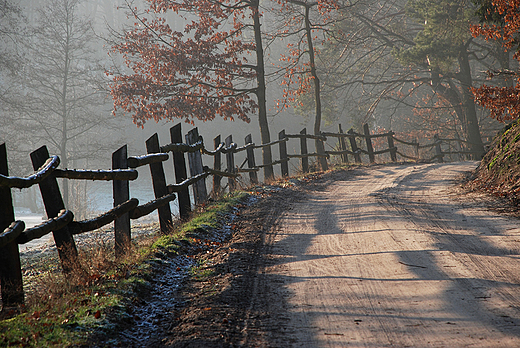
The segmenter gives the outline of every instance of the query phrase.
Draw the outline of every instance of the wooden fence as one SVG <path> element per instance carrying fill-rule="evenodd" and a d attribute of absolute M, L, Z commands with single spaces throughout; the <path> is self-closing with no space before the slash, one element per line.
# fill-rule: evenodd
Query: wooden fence
<path fill-rule="evenodd" d="M 27 177 L 9 177 L 6 144 L 0 144 L 0 231 L 0 278 L 1 296 L 3 308 L 24 303 L 24 297 L 19 246 L 52 232 L 64 273 L 68 274 L 80 268 L 74 236 L 86 232 L 95 230 L 113 222 L 115 254 L 117 258 L 123 256 L 131 245 L 131 221 L 158 210 L 161 233 L 168 233 L 173 221 L 169 203 L 177 198 L 181 220 L 189 216 L 191 209 L 191 202 L 188 186 L 192 187 L 194 204 L 203 203 L 208 197 L 206 178 L 212 176 L 212 193 L 217 194 L 226 189 L 221 187 L 223 176 L 228 178 L 227 187 L 231 192 L 236 186 L 238 177 L 247 172 L 249 184 L 259 183 L 258 170 L 270 166 L 279 165 L 282 176 L 289 176 L 289 160 L 300 159 L 300 170 L 308 173 L 310 169 L 309 158 L 337 156 L 342 163 L 348 163 L 350 155 L 356 163 L 362 163 L 362 155 L 367 155 L 370 163 L 374 163 L 376 156 L 386 154 L 395 163 L 400 155 L 403 159 L 421 160 L 418 149 L 433 148 L 435 153 L 429 160 L 442 161 L 444 156 L 455 151 L 443 151 L 441 144 L 458 139 L 441 139 L 436 137 L 434 143 L 425 145 L 397 139 L 392 131 L 382 134 L 370 134 L 368 125 L 363 125 L 364 135 L 351 130 L 344 134 L 340 124 L 338 133 L 307 134 L 306 129 L 297 134 L 286 134 L 284 129 L 278 135 L 278 140 L 265 144 L 255 145 L 250 134 L 245 137 L 245 146 L 238 147 L 230 134 L 222 143 L 220 135 L 213 139 L 213 150 L 207 149 L 196 127 L 188 132 L 182 140 L 181 123 L 170 128 L 170 143 L 161 147 L 156 133 L 146 141 L 146 155 L 128 157 L 127 144 L 112 153 L 112 170 L 79 170 L 59 169 L 59 156 L 50 156 L 45 145 L 29 154 L 35 173 Z M 56 178 L 113 181 L 114 208 L 92 219 L 75 222 L 73 212 L 65 208 Z M 26 229 L 24 222 L 15 219 L 11 193 L 11 188 L 26 189 L 38 184 L 48 220 L 40 225 Z M 149 166 L 155 199 L 140 206 L 138 199 L 130 197 L 129 183 L 138 177 L 137 167 Z M 278 146 L 280 158 L 271 163 L 257 164 L 254 150 L 267 146 Z M 307 139 L 322 142 L 336 138 L 335 144 L 330 146 L 332 150 L 321 153 L 308 153 Z M 167 184 L 163 163 L 173 156 L 175 184 Z M 291 139 L 299 139 L 299 153 L 288 153 L 287 142 Z M 372 140 L 377 138 L 386 139 L 387 148 L 375 150 Z M 406 154 L 395 146 L 396 142 L 414 149 L 414 155 Z M 203 165 L 202 154 L 213 158 L 213 168 Z M 237 164 L 235 156 L 242 152 L 246 154 L 241 165 Z M 185 155 L 187 155 L 190 174 L 188 178 Z M 469 151 L 458 151 L 459 154 L 470 155 Z M 221 155 L 225 155 L 226 163 L 224 167 Z"/>

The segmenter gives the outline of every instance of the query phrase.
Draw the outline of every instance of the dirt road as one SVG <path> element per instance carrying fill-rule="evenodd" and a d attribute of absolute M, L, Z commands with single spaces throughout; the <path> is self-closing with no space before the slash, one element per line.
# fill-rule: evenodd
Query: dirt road
<path fill-rule="evenodd" d="M 490 211 L 486 205 L 494 200 L 473 194 L 461 194 L 454 182 L 463 172 L 475 169 L 477 162 L 447 164 L 405 165 L 363 167 L 326 176 L 317 182 L 277 193 L 244 211 L 237 223 L 241 230 L 229 243 L 205 261 L 216 271 L 203 281 L 193 281 L 184 294 L 188 306 L 174 314 L 177 322 L 164 342 L 166 346 L 185 347 L 520 347 L 520 221 Z"/>
<path fill-rule="evenodd" d="M 520 347 L 520 225 L 518 220 L 498 216 L 468 198 L 449 192 L 453 181 L 459 173 L 475 168 L 476 162 L 465 163 L 361 168 L 340 177 L 308 199 L 293 203 L 267 237 L 270 252 L 278 261 L 262 270 L 267 277 L 278 281 L 280 293 L 286 300 L 277 320 L 284 323 L 284 332 L 272 338 L 276 345 L 300 347 Z"/>

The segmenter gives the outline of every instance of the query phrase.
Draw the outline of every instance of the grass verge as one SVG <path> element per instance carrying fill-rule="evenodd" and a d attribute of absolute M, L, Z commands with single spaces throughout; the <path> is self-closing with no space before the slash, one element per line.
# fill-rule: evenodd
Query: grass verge
<path fill-rule="evenodd" d="M 151 263 L 147 261 L 160 255 L 173 255 L 189 250 L 194 254 L 202 245 L 212 243 L 206 239 L 213 230 L 220 228 L 225 216 L 244 201 L 248 195 L 246 192 L 235 192 L 198 208 L 187 222 L 174 226 L 171 234 L 160 236 L 156 233 L 134 241 L 134 247 L 125 258 L 116 262 L 112 243 L 101 242 L 80 251 L 83 277 L 63 276 L 55 254 L 49 254 L 33 263 L 24 278 L 24 287 L 26 291 L 26 305 L 16 309 L 3 309 L 4 316 L 9 318 L 0 321 L 0 346 L 11 347 L 75 347 L 88 346 L 89 340 L 95 333 L 116 331 L 119 324 L 123 322 L 129 315 L 126 310 L 126 304 L 142 295 L 147 289 L 152 272 Z M 202 277 L 206 275 L 199 265 L 191 270 L 194 275 Z M 153 227 L 158 230 L 157 224 Z"/>

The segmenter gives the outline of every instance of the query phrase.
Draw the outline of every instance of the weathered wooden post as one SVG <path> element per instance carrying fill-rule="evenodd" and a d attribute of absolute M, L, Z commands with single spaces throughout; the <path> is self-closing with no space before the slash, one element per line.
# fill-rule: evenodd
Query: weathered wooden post
<path fill-rule="evenodd" d="M 53 231 L 53 236 L 62 265 L 64 274 L 70 275 L 73 271 L 80 271 L 80 267 L 77 249 L 73 238 L 67 225 L 59 230 Z M 58 216 L 59 212 L 65 208 L 59 187 L 54 173 L 53 173 L 39 183 L 39 186 L 46 212 L 48 218 L 53 218 Z M 43 166 L 49 157 L 50 157 L 46 146 L 43 146 L 29 154 L 32 161 L 33 168 L 36 172 L 42 165 Z"/>
<path fill-rule="evenodd" d="M 23 283 L 21 269 L 19 250 L 16 240 L 14 240 L 0 249 L 0 283 L 2 304 L 4 308 L 19 305 L 24 303 Z M 0 186 L 0 233 L 4 231 L 15 219 L 11 191 L 10 187 L 4 186 Z M 0 175 L 9 176 L 8 167 L 6 146 L 4 142 L 0 146 Z"/>
<path fill-rule="evenodd" d="M 439 163 L 444 163 L 443 156 L 441 145 L 438 134 L 435 134 L 434 136 L 435 150 L 435 154 L 437 158 Z"/>
<path fill-rule="evenodd" d="M 187 179 L 187 173 L 184 153 L 179 151 L 172 151 L 173 159 L 176 184 L 180 184 Z M 181 219 L 188 219 L 191 209 L 191 204 L 188 187 L 185 187 L 177 193 L 178 198 L 179 210 L 179 214 Z M 183 143 L 181 128 L 181 124 L 180 123 L 170 128 L 170 137 L 172 143 Z"/>
<path fill-rule="evenodd" d="M 457 131 L 455 134 L 455 138 L 458 140 L 455 143 L 455 148 L 457 152 L 462 152 L 464 151 L 466 147 L 460 140 L 460 137 Z M 471 160 L 475 155 L 476 154 L 469 154 L 465 155 L 461 153 L 458 154 L 459 161 L 467 160 Z"/>
<path fill-rule="evenodd" d="M 252 169 L 256 167 L 256 164 L 254 154 L 254 149 L 251 147 L 246 150 L 248 166 L 249 169 Z M 250 172 L 249 173 L 250 181 L 253 185 L 258 183 L 258 176 L 256 171 L 252 171 Z M 248 144 L 252 144 L 252 138 L 251 134 L 249 134 L 245 137 L 245 141 L 246 145 Z"/>
<path fill-rule="evenodd" d="M 114 220 L 115 246 L 115 255 L 117 259 L 125 255 L 131 246 L 131 226 L 129 213 L 125 213 L 124 215 Z M 113 180 L 113 206 L 115 207 L 130 199 L 129 186 L 129 181 L 125 180 Z M 112 154 L 112 169 L 128 169 L 128 160 L 127 145 L 124 145 Z"/>
<path fill-rule="evenodd" d="M 345 138 L 343 137 L 339 137 L 339 143 L 341 151 L 344 151 L 345 153 L 342 154 L 341 157 L 343 163 L 348 163 L 348 156 L 346 152 L 345 151 L 347 150 L 346 147 Z M 344 134 L 341 124 L 338 124 L 339 133 L 342 134 Z"/>
<path fill-rule="evenodd" d="M 352 128 L 347 132 L 352 136 L 349 136 L 349 140 L 351 147 L 352 150 L 354 154 L 354 158 L 356 163 L 362 163 L 361 157 L 358 151 L 358 148 L 357 143 L 355 137 L 355 133 L 353 129 Z"/>
<path fill-rule="evenodd" d="M 300 135 L 302 135 L 301 139 L 300 137 L 301 156 L 302 154 L 301 163 L 303 173 L 308 173 L 309 171 L 309 162 L 308 157 L 305 156 L 308 154 L 307 142 L 307 138 L 305 137 L 307 133 L 305 128 L 300 131 Z"/>
<path fill-rule="evenodd" d="M 370 132 L 368 124 L 365 123 L 363 126 L 364 133 L 367 147 L 367 150 L 369 157 L 370 164 L 375 162 L 375 157 L 371 139 L 370 134 Z"/>
<path fill-rule="evenodd" d="M 414 147 L 414 151 L 416 159 L 416 161 L 419 161 L 419 143 L 417 138 L 415 138 L 413 139 Z"/>
<path fill-rule="evenodd" d="M 393 162 L 397 162 L 397 149 L 396 149 L 394 144 L 394 140 L 393 135 L 394 137 L 394 132 L 390 131 L 387 136 L 388 145 L 390 150 L 390 155 L 392 163 Z"/>
<path fill-rule="evenodd" d="M 320 165 L 322 171 L 324 171 L 328 170 L 328 162 L 326 157 L 324 156 L 326 155 L 325 150 L 325 146 L 324 141 L 320 139 L 316 139 L 315 142 L 316 152 L 322 156 L 318 156 L 317 161 Z M 317 134 L 315 135 L 319 135 L 321 134 Z"/>
<path fill-rule="evenodd" d="M 221 190 L 221 181 L 222 177 L 218 175 L 213 175 L 213 196 L 216 197 L 218 196 Z M 219 151 L 214 154 L 214 164 L 213 168 L 216 170 L 220 171 L 221 169 L 221 152 Z M 221 144 L 221 136 L 219 135 L 214 138 L 213 143 L 214 141 L 214 148 L 216 151 Z"/>
<path fill-rule="evenodd" d="M 167 186 L 164 170 L 162 162 L 149 163 L 154 193 L 156 199 L 166 195 L 169 193 Z M 159 221 L 160 225 L 160 230 L 162 234 L 166 234 L 171 231 L 173 225 L 171 209 L 169 204 L 166 204 L 158 208 Z M 147 154 L 159 153 L 161 152 L 157 132 L 146 141 Z"/>
<path fill-rule="evenodd" d="M 190 171 L 190 175 L 193 176 L 200 174 L 204 172 L 203 167 L 201 152 L 198 151 L 194 152 L 188 152 L 188 159 Z M 207 195 L 207 191 L 205 181 L 205 179 L 201 179 L 192 185 L 193 188 L 195 204 L 200 204 L 206 201 Z M 198 129 L 194 128 L 195 129 L 190 130 L 186 136 L 186 143 L 192 145 L 198 142 L 199 138 Z"/>
<path fill-rule="evenodd" d="M 283 141 L 279 143 L 279 150 L 281 165 L 281 169 L 282 177 L 288 176 L 289 174 L 288 164 L 287 149 L 287 142 Z M 286 138 L 285 133 L 286 135 L 285 130 L 283 130 L 279 132 L 279 140 L 283 140 Z"/>
<path fill-rule="evenodd" d="M 234 173 L 235 171 L 234 158 L 234 152 L 231 146 L 233 143 L 232 139 L 232 135 L 229 135 L 225 140 L 225 144 L 228 151 L 226 154 L 227 171 L 230 173 Z M 228 180 L 229 192 L 235 190 L 235 183 L 234 178 L 229 177 Z"/>

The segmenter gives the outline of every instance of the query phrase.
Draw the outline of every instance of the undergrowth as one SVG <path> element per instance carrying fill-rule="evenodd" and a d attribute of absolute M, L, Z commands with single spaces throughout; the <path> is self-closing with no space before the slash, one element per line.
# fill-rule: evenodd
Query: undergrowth
<path fill-rule="evenodd" d="M 152 264 L 146 261 L 160 254 L 174 255 L 186 248 L 196 249 L 209 231 L 219 228 L 225 214 L 245 199 L 247 192 L 236 192 L 197 208 L 188 221 L 173 226 L 171 233 L 166 235 L 153 234 L 133 241 L 133 246 L 124 259 L 116 260 L 113 250 L 113 244 L 100 241 L 87 248 L 79 250 L 81 269 L 68 276 L 63 275 L 56 255 L 48 255 L 42 258 L 33 258 L 33 262 L 24 274 L 24 288 L 26 292 L 25 305 L 18 308 L 3 308 L 2 312 L 3 318 L 0 322 L 0 346 L 11 347 L 73 347 L 88 346 L 89 339 L 93 334 L 106 333 L 117 330 L 117 326 L 129 316 L 126 310 L 126 305 L 137 298 L 149 289 L 149 281 L 152 276 Z M 206 275 L 199 269 L 195 268 L 191 271 L 198 276 Z M 154 224 L 154 229 L 159 230 L 158 224 Z"/>
<path fill-rule="evenodd" d="M 520 121 L 515 122 L 506 126 L 494 139 L 490 149 L 483 158 L 479 166 L 466 184 L 467 188 L 474 190 L 480 190 L 488 192 L 498 196 L 507 198 L 516 203 L 520 200 Z"/>

